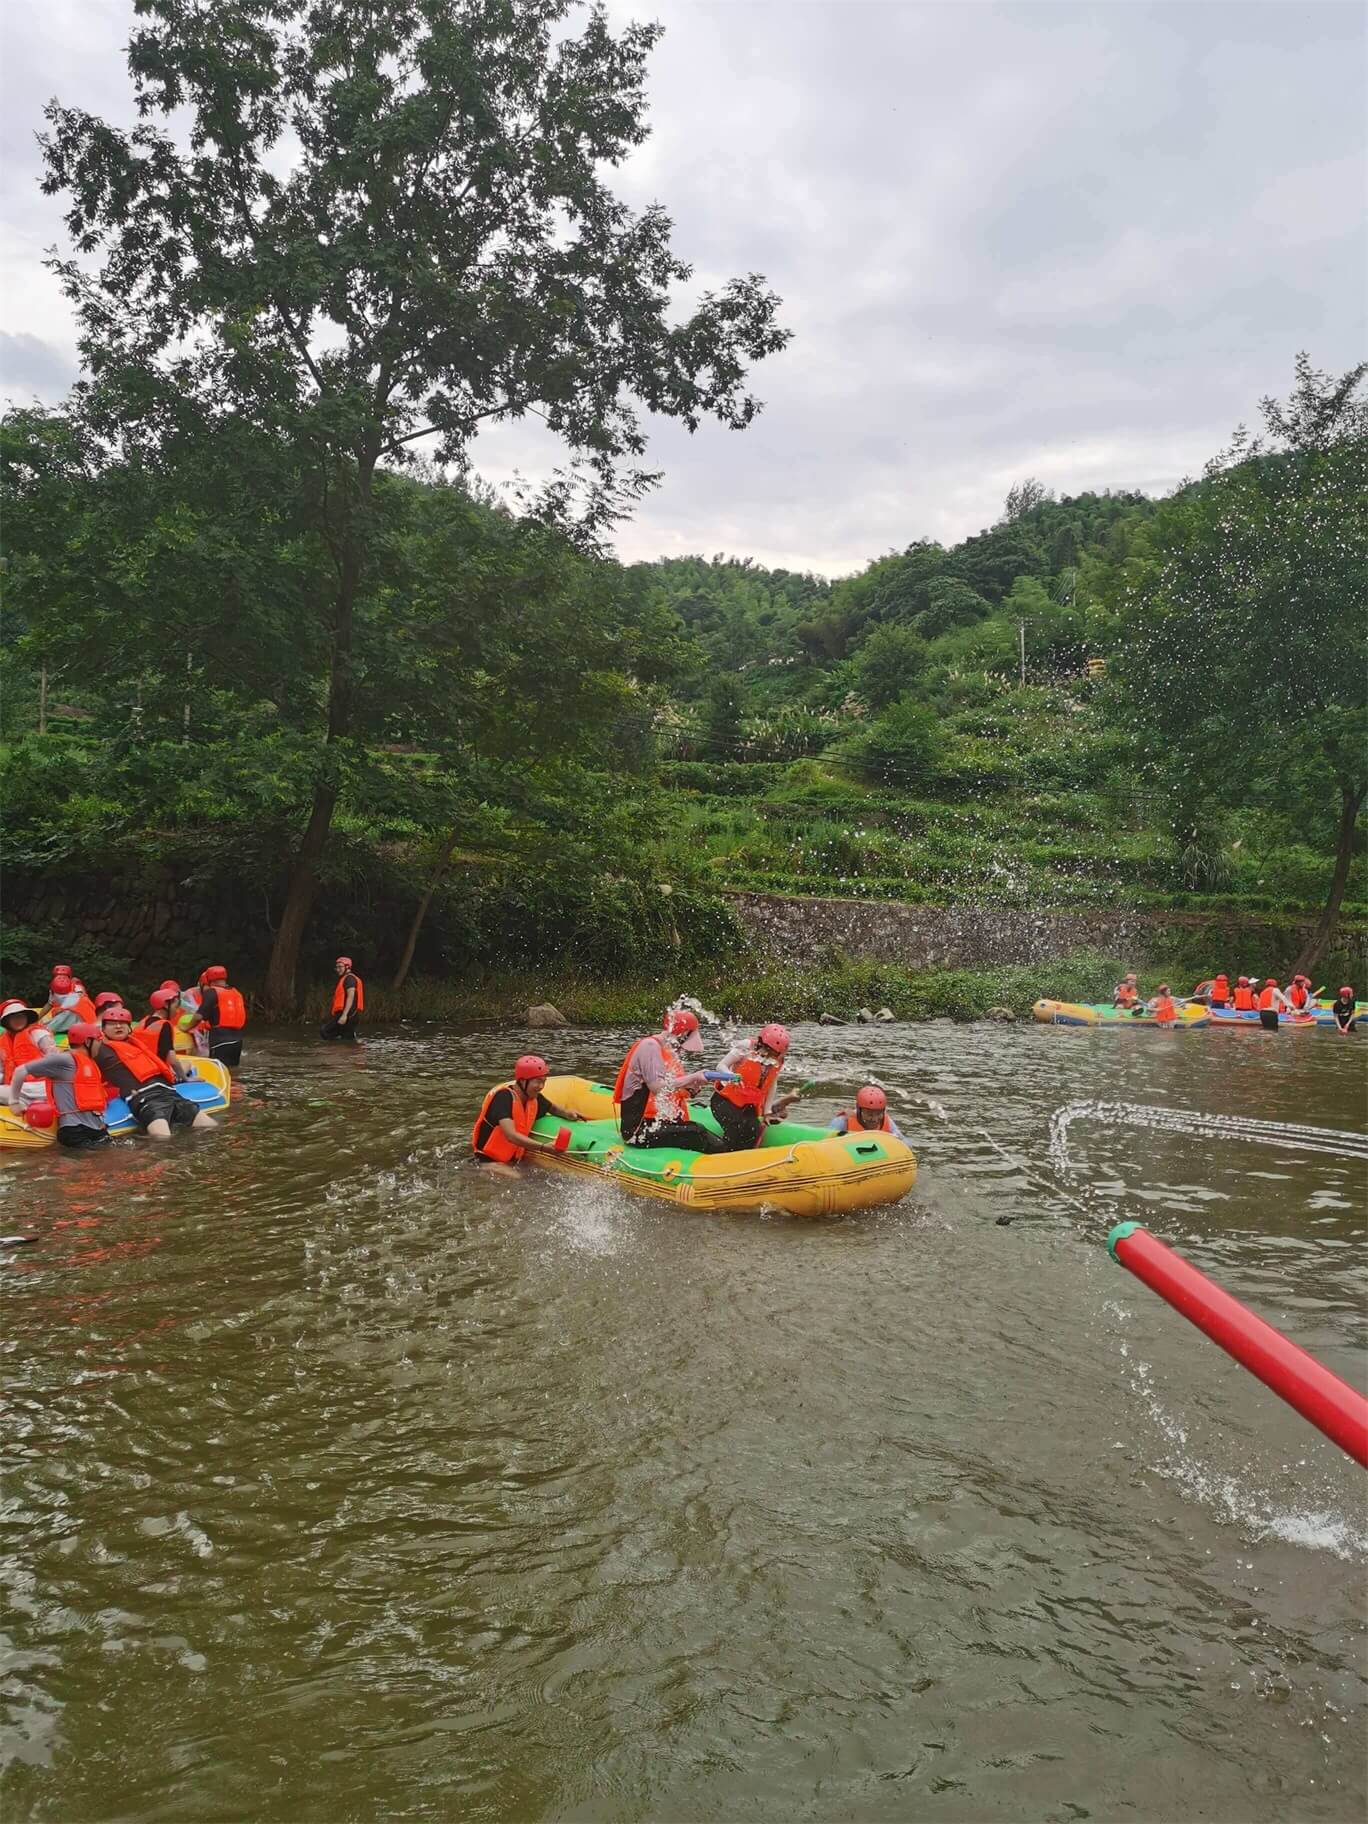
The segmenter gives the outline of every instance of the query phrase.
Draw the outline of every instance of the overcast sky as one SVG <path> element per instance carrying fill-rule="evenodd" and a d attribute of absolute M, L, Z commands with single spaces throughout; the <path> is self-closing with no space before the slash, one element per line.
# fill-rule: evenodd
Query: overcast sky
<path fill-rule="evenodd" d="M 765 413 L 746 433 L 658 427 L 649 458 L 666 478 L 618 540 L 624 558 L 720 551 L 837 575 L 921 536 L 953 541 L 992 522 L 1012 481 L 1031 474 L 1065 493 L 1108 486 L 1162 492 L 1199 469 L 1266 392 L 1286 392 L 1295 351 L 1305 346 L 1318 366 L 1341 370 L 1368 353 L 1368 188 L 1365 163 L 1368 13 L 1359 0 L 1182 0 L 1177 4 L 903 4 L 896 0 L 675 0 L 642 8 L 613 2 L 615 16 L 660 16 L 668 28 L 651 67 L 653 138 L 619 179 L 629 201 L 663 201 L 700 287 L 754 269 L 782 295 L 792 345 L 755 373 Z M 49 95 L 124 122 L 131 118 L 122 52 L 132 14 L 122 0 L 49 0 L 6 10 L 0 117 L 0 255 L 5 273 L 0 398 L 58 400 L 76 371 L 72 317 L 41 259 L 62 234 L 60 201 L 40 195 L 34 134 Z M 476 464 L 493 479 L 545 465 L 532 433 L 513 429 L 481 439 Z"/>

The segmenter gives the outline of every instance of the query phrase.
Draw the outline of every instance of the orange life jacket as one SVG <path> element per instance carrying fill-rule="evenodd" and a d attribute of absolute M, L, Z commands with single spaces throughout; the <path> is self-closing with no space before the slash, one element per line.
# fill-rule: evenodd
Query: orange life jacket
<path fill-rule="evenodd" d="M 770 1089 L 777 1079 L 782 1066 L 778 1064 L 767 1064 L 760 1059 L 748 1057 L 740 1060 L 734 1068 L 741 1081 L 736 1084 L 720 1084 L 716 1092 L 738 1108 L 752 1108 L 758 1113 L 762 1111 Z"/>
<path fill-rule="evenodd" d="M 1133 986 L 1123 983 L 1118 985 L 1114 998 L 1116 1004 L 1125 1007 L 1134 1006 L 1138 1000 L 1138 990 Z"/>
<path fill-rule="evenodd" d="M 75 1064 L 75 1077 L 70 1086 L 76 1109 L 81 1112 L 104 1113 L 109 1096 L 109 1090 L 97 1065 L 84 1050 L 76 1049 L 70 1052 Z M 44 1127 L 51 1126 L 61 1115 L 55 1101 L 53 1082 L 46 1080 L 44 1097 L 32 1106 L 39 1112 L 39 1117 L 32 1125 Z"/>
<path fill-rule="evenodd" d="M 1177 1020 L 1177 1006 L 1171 997 L 1165 996 L 1156 999 L 1152 1015 L 1157 1022 L 1172 1023 Z"/>
<path fill-rule="evenodd" d="M 878 1127 L 874 1129 L 865 1128 L 858 1118 L 858 1110 L 840 1109 L 837 1117 L 844 1117 L 847 1124 L 847 1133 L 854 1133 L 858 1131 L 888 1133 L 893 1131 L 893 1123 L 885 1110 Z"/>
<path fill-rule="evenodd" d="M 170 1026 L 170 1022 L 160 1015 L 150 1014 L 142 1019 L 133 1030 L 132 1037 L 149 1050 L 153 1056 L 157 1056 L 161 1031 L 163 1027 Z"/>
<path fill-rule="evenodd" d="M 524 1149 L 510 1143 L 497 1123 L 490 1122 L 487 1136 L 481 1145 L 480 1131 L 486 1122 L 487 1111 L 496 1094 L 505 1089 L 512 1092 L 512 1119 L 516 1130 L 524 1136 L 529 1133 L 536 1120 L 537 1100 L 524 1100 L 515 1082 L 509 1082 L 492 1087 L 486 1094 L 472 1131 L 471 1143 L 477 1154 L 501 1162 L 517 1162 L 524 1157 Z"/>
<path fill-rule="evenodd" d="M 1210 998 L 1214 1001 L 1220 1002 L 1229 1001 L 1230 991 L 1228 977 L 1223 974 L 1217 976 L 1211 984 Z"/>
<path fill-rule="evenodd" d="M 1272 987 L 1265 987 L 1260 992 L 1257 1005 L 1261 1011 L 1273 1008 L 1274 1004 L 1274 996 L 1277 990 Z"/>
<path fill-rule="evenodd" d="M 34 1061 L 44 1054 L 31 1036 L 37 1028 L 33 1023 L 16 1034 L 0 1029 L 0 1079 L 7 1081 L 21 1065 Z"/>
<path fill-rule="evenodd" d="M 1233 1005 L 1236 1010 L 1243 1011 L 1254 1010 L 1255 1002 L 1252 990 L 1247 986 L 1237 986 L 1234 994 Z"/>
<path fill-rule="evenodd" d="M 330 1011 L 335 1015 L 342 1012 L 345 1005 L 346 993 L 345 986 L 347 974 L 337 979 Z M 349 971 L 355 989 L 354 1012 L 359 1013 L 365 1010 L 364 987 L 361 978 L 353 971 Z"/>
<path fill-rule="evenodd" d="M 105 1036 L 101 1041 L 125 1066 L 141 1085 L 154 1080 L 160 1080 L 175 1084 L 176 1078 L 169 1064 L 155 1055 L 155 1040 L 151 1046 L 146 1043 L 147 1034 L 136 1034 L 124 1041 Z"/>
<path fill-rule="evenodd" d="M 1288 997 L 1294 1009 L 1299 1011 L 1305 1008 L 1309 999 L 1309 992 L 1303 984 L 1295 984 L 1288 990 Z"/>
<path fill-rule="evenodd" d="M 649 1034 L 633 1042 L 619 1067 L 613 1090 L 613 1101 L 620 1107 L 629 1066 L 638 1048 L 649 1038 L 660 1038 L 659 1034 Z M 649 1091 L 642 1119 L 650 1120 L 655 1118 L 658 1112 L 655 1094 Z M 680 1113 L 673 1118 L 686 1121 L 690 1118 L 688 1099 L 679 1091 Z M 668 1048 L 662 1048 L 662 1054 L 668 1068 L 672 1060 Z"/>
<path fill-rule="evenodd" d="M 218 1026 L 225 1029 L 240 1030 L 245 1026 L 246 1016 L 245 1003 L 241 992 L 234 988 L 223 986 L 217 986 Z"/>

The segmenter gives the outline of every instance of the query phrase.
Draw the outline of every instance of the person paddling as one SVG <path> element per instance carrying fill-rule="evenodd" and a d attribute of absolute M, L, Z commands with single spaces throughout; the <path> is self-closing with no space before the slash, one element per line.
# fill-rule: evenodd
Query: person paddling
<path fill-rule="evenodd" d="M 210 965 L 199 976 L 200 997 L 198 1009 L 199 1019 L 198 1026 L 204 1037 L 206 1054 L 230 1068 L 240 1067 L 242 1051 L 242 1034 L 246 1020 L 245 1002 L 241 992 L 229 985 L 226 968 L 221 965 Z"/>
<path fill-rule="evenodd" d="M 1147 1004 L 1147 1010 L 1158 1024 L 1173 1025 L 1178 1018 L 1178 1010 L 1168 983 L 1161 983 L 1156 994 Z"/>
<path fill-rule="evenodd" d="M 1332 1011 L 1336 1024 L 1341 1032 L 1350 1032 L 1356 1029 L 1357 1008 L 1354 988 L 1349 985 L 1343 985 L 1340 989 L 1336 998 L 1332 1005 Z"/>
<path fill-rule="evenodd" d="M 776 1100 L 775 1090 L 791 1040 L 786 1028 L 775 1022 L 762 1027 L 754 1040 L 731 1049 L 721 1060 L 720 1069 L 738 1077 L 738 1082 L 718 1085 L 709 1105 L 730 1151 L 747 1151 L 758 1145 L 768 1121 L 780 1119 L 798 1096 L 796 1091 Z"/>
<path fill-rule="evenodd" d="M 1124 1010 L 1133 1010 L 1139 1006 L 1140 998 L 1136 972 L 1128 972 L 1114 988 L 1113 1003 L 1117 1008 Z"/>
<path fill-rule="evenodd" d="M 91 1053 L 111 1091 L 125 1100 L 138 1126 L 155 1140 L 169 1140 L 173 1126 L 187 1125 L 195 1129 L 215 1128 L 218 1124 L 203 1110 L 175 1093 L 175 1084 L 191 1075 L 174 1052 L 164 1060 L 156 1056 L 153 1048 L 134 1038 L 131 1013 L 122 1004 L 104 1008 L 100 1023 L 100 1038 L 91 1044 Z"/>
<path fill-rule="evenodd" d="M 637 1039 L 619 1067 L 613 1098 L 620 1106 L 620 1127 L 624 1142 L 646 1148 L 676 1147 L 708 1154 L 726 1151 L 726 1142 L 690 1118 L 688 1092 L 702 1088 L 718 1074 L 699 1069 L 688 1073 L 680 1052 L 703 1050 L 697 1015 L 687 1009 L 677 1008 L 666 1014 L 664 1031 Z"/>
<path fill-rule="evenodd" d="M 850 1133 L 853 1124 L 858 1130 L 888 1133 L 901 1139 L 900 1131 L 887 1109 L 886 1092 L 878 1085 L 866 1084 L 857 1092 L 853 1117 L 850 1109 L 841 1109 L 828 1125 L 829 1131 L 842 1135 Z"/>
<path fill-rule="evenodd" d="M 335 961 L 336 981 L 329 1018 L 320 1026 L 320 1037 L 326 1040 L 341 1040 L 355 1044 L 360 1014 L 365 1010 L 364 984 L 354 969 L 350 956 L 340 956 Z"/>
<path fill-rule="evenodd" d="M 89 1046 L 100 1038 L 100 1027 L 92 1022 L 78 1022 L 67 1029 L 68 1049 L 55 1047 L 37 1059 L 20 1065 L 5 1092 L 12 1110 L 23 1113 L 34 1127 L 49 1127 L 55 1122 L 57 1144 L 73 1149 L 107 1145 L 110 1140 L 103 1113 L 109 1096 L 103 1075 L 91 1056 Z M 25 1102 L 22 1091 L 30 1084 L 43 1083 L 46 1093 L 42 1100 Z"/>
<path fill-rule="evenodd" d="M 486 1095 L 472 1130 L 471 1143 L 478 1159 L 511 1166 L 521 1162 L 528 1151 L 557 1152 L 556 1142 L 533 1137 L 530 1130 L 544 1114 L 568 1124 L 577 1118 L 556 1106 L 544 1093 L 549 1067 L 541 1057 L 529 1054 L 517 1059 L 511 1081 L 494 1087 Z"/>

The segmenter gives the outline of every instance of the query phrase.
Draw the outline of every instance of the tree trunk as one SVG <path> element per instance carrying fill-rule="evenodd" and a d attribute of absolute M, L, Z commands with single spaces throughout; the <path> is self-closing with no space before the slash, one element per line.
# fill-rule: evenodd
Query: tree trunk
<path fill-rule="evenodd" d="M 1368 792 L 1368 786 L 1356 788 L 1341 786 L 1342 800 L 1334 871 L 1327 900 L 1316 926 L 1293 966 L 1295 972 L 1310 972 L 1328 950 L 1337 930 L 1341 905 L 1349 874 L 1358 815 Z"/>
<path fill-rule="evenodd" d="M 352 652 L 355 604 L 361 577 L 363 555 L 359 521 L 368 508 L 375 455 L 357 464 L 355 499 L 343 508 L 343 520 L 337 531 L 338 571 L 328 698 L 328 721 L 322 773 L 315 787 L 309 821 L 293 865 L 284 906 L 270 956 L 262 997 L 268 1010 L 287 1013 L 296 1005 L 296 977 L 299 951 L 316 896 L 319 865 L 322 860 L 339 791 L 332 749 L 352 732 L 354 687 Z"/>
<path fill-rule="evenodd" d="M 445 876 L 455 849 L 458 833 L 453 830 L 443 848 L 428 884 L 418 903 L 391 986 L 395 993 L 402 988 L 409 972 L 420 933 L 436 890 Z"/>

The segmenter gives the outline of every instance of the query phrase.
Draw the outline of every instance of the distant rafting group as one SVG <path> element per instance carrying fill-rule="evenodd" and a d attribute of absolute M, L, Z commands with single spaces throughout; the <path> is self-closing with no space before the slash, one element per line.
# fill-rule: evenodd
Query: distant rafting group
<path fill-rule="evenodd" d="M 1322 999 L 1306 974 L 1295 973 L 1285 990 L 1273 976 L 1240 975 L 1234 980 L 1225 972 L 1201 980 L 1188 995 L 1175 996 L 1166 982 L 1147 998 L 1141 991 L 1137 972 L 1128 972 L 1116 986 L 1110 1003 L 1083 1004 L 1041 999 L 1032 1010 L 1038 1022 L 1061 1025 L 1144 1025 L 1170 1030 L 1188 1030 L 1210 1025 L 1278 1031 L 1281 1027 L 1330 1027 L 1349 1035 L 1368 1009 L 1357 1002 L 1352 985 L 1342 985 L 1333 1001 Z"/>
<path fill-rule="evenodd" d="M 209 965 L 190 988 L 168 979 L 149 995 L 147 1014 L 136 1018 L 120 992 L 107 989 L 92 996 L 68 964 L 53 967 L 47 996 L 40 1006 L 11 998 L 0 1005 L 0 1144 L 45 1144 L 50 1138 L 68 1149 L 107 1145 L 112 1133 L 139 1130 L 155 1140 L 168 1140 L 176 1127 L 213 1128 L 213 1111 L 227 1106 L 230 1070 L 240 1065 L 247 1006 L 222 965 Z"/>

